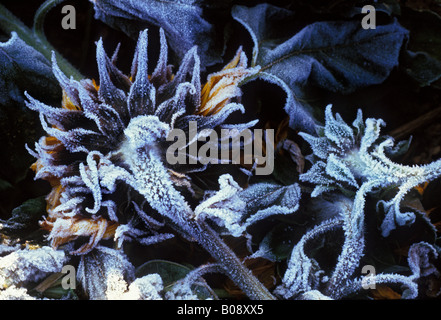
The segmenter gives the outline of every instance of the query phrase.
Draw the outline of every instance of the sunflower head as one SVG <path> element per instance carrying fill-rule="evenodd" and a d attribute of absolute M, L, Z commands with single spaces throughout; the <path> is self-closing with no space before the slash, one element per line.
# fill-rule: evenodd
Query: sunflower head
<path fill-rule="evenodd" d="M 113 238 L 120 243 L 124 240 L 136 240 L 146 243 L 167 239 L 169 235 L 160 234 L 158 230 L 163 226 L 162 217 L 155 212 L 156 207 L 148 202 L 161 197 L 161 185 L 155 186 L 153 181 L 170 181 L 171 185 L 188 186 L 187 167 L 167 168 L 167 163 L 163 162 L 165 170 L 148 171 L 149 164 L 161 159 L 162 151 L 169 131 L 175 127 L 188 132 L 189 122 L 195 120 L 201 129 L 221 127 L 232 112 L 244 109 L 242 105 L 234 101 L 241 93 L 238 86 L 241 81 L 257 72 L 258 68 L 248 68 L 245 54 L 239 49 L 234 59 L 221 71 L 208 76 L 207 83 L 202 87 L 200 76 L 200 63 L 196 47 L 188 51 L 176 73 L 172 73 L 172 68 L 167 62 L 167 45 L 164 32 L 160 30 L 160 56 L 152 74 L 148 74 L 147 31 L 141 32 L 137 43 L 130 74 L 126 75 L 115 66 L 117 51 L 109 58 L 104 50 L 102 40 L 97 42 L 97 60 L 99 75 L 99 85 L 93 80 L 86 79 L 79 81 L 67 78 L 59 69 L 53 56 L 53 71 L 63 91 L 62 108 L 47 106 L 27 95 L 29 108 L 39 112 L 41 123 L 47 134 L 35 144 L 35 151 L 28 149 L 37 159 L 32 168 L 36 173 L 36 177 L 49 181 L 53 189 L 47 198 L 48 217 L 40 224 L 50 232 L 49 238 L 54 246 L 75 240 L 82 245 L 71 253 L 84 254 L 94 248 L 101 239 Z M 148 199 L 141 194 L 146 187 L 156 194 Z M 139 186 L 139 172 L 143 173 L 143 184 L 152 182 L 153 186 Z"/>

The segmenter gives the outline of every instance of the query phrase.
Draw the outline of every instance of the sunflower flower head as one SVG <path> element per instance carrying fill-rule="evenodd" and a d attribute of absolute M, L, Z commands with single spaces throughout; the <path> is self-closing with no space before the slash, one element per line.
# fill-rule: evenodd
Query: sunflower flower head
<path fill-rule="evenodd" d="M 47 197 L 47 216 L 40 226 L 49 231 L 49 239 L 54 247 L 75 240 L 72 254 L 84 254 L 90 251 L 103 239 L 114 239 L 119 245 L 124 241 L 135 240 L 145 244 L 149 244 L 167 239 L 173 235 L 160 233 L 165 219 L 177 220 L 185 218 L 181 212 L 175 212 L 173 202 L 187 203 L 175 187 L 176 177 L 183 178 L 190 169 L 184 166 L 169 168 L 164 158 L 164 150 L 167 136 L 171 129 L 178 128 L 188 132 L 190 121 L 196 121 L 201 129 L 221 127 L 232 112 L 245 110 L 242 105 L 234 101 L 240 94 L 239 84 L 245 77 L 253 75 L 259 69 L 246 67 L 247 61 L 245 54 L 239 49 L 234 59 L 220 72 L 210 75 L 206 84 L 202 88 L 200 76 L 200 63 L 196 47 L 188 51 L 175 75 L 167 61 L 167 45 L 164 32 L 160 30 L 160 54 L 155 70 L 148 75 L 147 30 L 140 33 L 135 52 L 130 73 L 126 75 L 115 66 L 117 51 L 109 58 L 104 49 L 101 39 L 97 44 L 97 60 L 99 75 L 99 86 L 92 80 L 86 79 L 79 81 L 67 78 L 59 69 L 53 56 L 53 71 L 63 91 L 62 108 L 46 105 L 27 95 L 29 108 L 39 112 L 42 125 L 47 134 L 36 143 L 34 150 L 28 149 L 37 159 L 32 168 L 36 173 L 36 178 L 49 181 L 53 189 Z M 243 128 L 251 124 L 237 124 Z"/>

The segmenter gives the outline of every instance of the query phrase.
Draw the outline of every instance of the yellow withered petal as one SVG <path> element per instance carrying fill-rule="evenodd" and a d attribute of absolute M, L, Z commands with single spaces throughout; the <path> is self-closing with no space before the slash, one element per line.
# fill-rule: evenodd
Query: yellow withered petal
<path fill-rule="evenodd" d="M 68 96 L 64 90 L 63 89 L 62 100 L 62 106 L 64 109 L 73 110 L 81 110 L 81 107 L 75 105 Z"/>
<path fill-rule="evenodd" d="M 239 83 L 247 77 L 255 72 L 255 70 L 246 67 L 247 59 L 241 48 L 240 47 L 234 58 L 220 71 L 209 75 L 206 83 L 201 90 L 201 105 L 195 114 L 206 116 L 217 114 L 231 99 L 240 96 Z"/>

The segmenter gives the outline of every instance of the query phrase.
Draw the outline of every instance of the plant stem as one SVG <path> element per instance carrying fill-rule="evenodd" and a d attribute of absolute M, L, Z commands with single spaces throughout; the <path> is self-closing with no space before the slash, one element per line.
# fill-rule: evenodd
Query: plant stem
<path fill-rule="evenodd" d="M 128 143 L 135 145 L 136 150 L 131 151 L 132 157 L 126 157 L 125 162 L 130 168 L 131 172 L 120 176 L 123 179 L 142 195 L 150 206 L 166 219 L 171 227 L 187 238 L 198 243 L 222 266 L 224 272 L 250 299 L 257 300 L 273 300 L 275 299 L 268 290 L 238 258 L 234 252 L 230 249 L 214 230 L 207 225 L 203 220 L 198 220 L 190 206 L 180 192 L 176 190 L 171 180 L 167 179 L 169 173 L 165 167 L 160 156 L 155 150 L 150 150 L 147 154 L 144 148 L 140 148 L 132 142 Z M 132 129 L 129 124 L 128 132 L 131 137 L 130 129 Z"/>
<path fill-rule="evenodd" d="M 32 28 L 35 35 L 40 39 L 47 42 L 46 37 L 44 33 L 44 21 L 46 16 L 49 11 L 57 5 L 65 1 L 66 0 L 47 0 L 40 6 L 36 12 L 34 17 L 33 28 Z"/>
<path fill-rule="evenodd" d="M 275 298 L 267 289 L 237 257 L 233 251 L 229 248 L 213 229 L 209 227 L 206 223 L 200 222 L 194 226 L 201 231 L 196 230 L 197 240 L 201 246 L 209 252 L 221 265 L 225 272 L 234 283 L 239 286 L 242 291 L 251 299 L 256 300 L 275 300 Z"/>
<path fill-rule="evenodd" d="M 52 53 L 54 51 L 57 61 L 57 63 L 60 68 L 68 77 L 71 76 L 77 80 L 83 79 L 84 77 L 81 73 L 64 58 L 61 55 L 46 39 L 45 37 L 39 37 L 38 32 L 40 31 L 35 32 L 29 28 L 6 8 L 0 4 L 0 29 L 8 35 L 12 32 L 16 32 L 19 38 L 38 51 L 50 62 Z M 37 20 L 37 25 L 42 26 L 42 19 L 44 19 L 45 14 L 41 14 Z"/>

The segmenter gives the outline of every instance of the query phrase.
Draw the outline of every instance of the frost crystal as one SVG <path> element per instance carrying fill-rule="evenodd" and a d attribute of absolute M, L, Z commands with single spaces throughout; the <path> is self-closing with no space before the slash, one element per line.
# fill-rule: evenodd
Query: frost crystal
<path fill-rule="evenodd" d="M 128 292 L 124 294 L 123 298 L 142 300 L 161 300 L 162 298 L 160 294 L 163 289 L 162 278 L 157 274 L 150 274 L 140 278 L 138 278 L 129 285 Z"/>
<path fill-rule="evenodd" d="M 218 225 L 226 228 L 230 234 L 236 237 L 241 236 L 249 226 L 272 215 L 294 213 L 298 208 L 301 195 L 299 186 L 295 184 L 288 186 L 283 186 L 271 183 L 260 183 L 254 184 L 244 190 L 236 183 L 231 175 L 228 174 L 220 176 L 219 180 L 220 190 L 216 192 L 207 192 L 208 198 L 195 208 L 195 213 L 197 218 L 202 220 L 208 218 L 216 221 Z"/>
<path fill-rule="evenodd" d="M 182 227 L 187 234 L 193 232 L 183 227 L 194 214 L 185 199 L 176 188 L 180 182 L 172 179 L 172 175 L 189 179 L 185 173 L 206 168 L 168 165 L 164 158 L 166 149 L 171 143 L 166 139 L 171 129 L 178 128 L 189 134 L 189 121 L 195 121 L 200 129 L 213 129 L 222 125 L 232 112 L 245 110 L 242 105 L 234 101 L 241 93 L 238 85 L 246 77 L 256 73 L 258 68 L 247 68 L 246 54 L 239 49 L 234 59 L 219 72 L 209 75 L 206 85 L 202 86 L 200 76 L 200 62 L 196 47 L 191 48 L 184 56 L 176 74 L 172 74 L 167 61 L 168 49 L 164 31 L 160 29 L 160 54 L 157 65 L 152 74 L 148 75 L 148 45 L 147 30 L 140 33 L 129 76 L 124 75 L 114 64 L 117 54 L 109 58 L 104 49 L 102 40 L 98 41 L 96 55 L 99 74 L 99 86 L 89 79 L 78 81 L 69 79 L 60 71 L 53 55 L 53 71 L 63 90 L 63 100 L 62 109 L 48 106 L 27 95 L 29 108 L 39 112 L 42 126 L 48 135 L 35 144 L 35 151 L 28 149 L 38 160 L 33 166 L 37 178 L 49 180 L 54 188 L 47 198 L 49 217 L 41 224 L 49 232 L 53 247 L 81 237 L 90 237 L 89 242 L 74 250 L 71 254 L 87 254 L 103 239 L 115 238 L 120 248 L 125 240 L 136 240 L 146 245 L 171 238 L 169 234 L 161 235 L 158 230 L 164 223 L 152 209 L 169 222 Z M 128 194 L 130 198 L 129 206 L 123 200 Z"/>
<path fill-rule="evenodd" d="M 167 45 L 163 29 L 160 29 L 160 56 L 154 72 L 148 75 L 147 30 L 140 33 L 133 61 L 130 75 L 126 76 L 114 65 L 116 54 L 110 58 L 106 55 L 101 39 L 97 44 L 97 59 L 99 75 L 99 86 L 92 80 L 75 81 L 66 77 L 59 69 L 53 56 L 53 71 L 63 90 L 63 108 L 50 107 L 27 95 L 29 108 L 39 112 L 42 126 L 48 135 L 40 140 L 30 152 L 38 158 L 33 167 L 39 177 L 50 181 L 53 188 L 47 199 L 49 216 L 40 224 L 50 232 L 49 238 L 53 247 L 78 239 L 90 239 L 69 253 L 82 255 L 78 276 L 90 297 L 94 299 L 103 299 L 108 285 L 117 291 L 123 287 L 121 269 L 110 267 L 115 263 L 122 263 L 120 258 L 108 258 L 109 253 L 104 254 L 102 248 L 96 253 L 105 268 L 102 272 L 113 279 L 109 284 L 99 281 L 99 268 L 92 254 L 102 239 L 114 239 L 120 248 L 126 240 L 149 244 L 171 238 L 170 234 L 161 234 L 159 229 L 166 223 L 189 240 L 198 242 L 217 260 L 229 266 L 223 270 L 251 297 L 273 297 L 241 263 L 213 230 L 200 219 L 196 219 L 192 208 L 181 191 L 183 186 L 192 191 L 189 173 L 204 171 L 208 165 L 172 165 L 166 161 L 166 152 L 172 143 L 167 138 L 171 130 L 176 128 L 191 136 L 190 123 L 196 122 L 199 133 L 190 139 L 192 143 L 205 134 L 205 129 L 242 128 L 254 125 L 255 121 L 236 124 L 226 124 L 227 116 L 236 111 L 245 111 L 244 107 L 236 101 L 241 94 L 239 83 L 258 72 L 259 68 L 247 68 L 247 56 L 239 49 L 235 57 L 219 72 L 208 76 L 207 83 L 202 87 L 200 76 L 200 62 L 196 46 L 186 53 L 176 74 L 171 74 L 171 67 L 167 65 Z M 247 280 L 259 290 L 252 290 L 246 285 Z"/>
<path fill-rule="evenodd" d="M 67 258 L 64 252 L 60 250 L 55 250 L 49 247 L 43 247 L 36 249 L 21 249 L 0 258 L 0 288 L 6 288 L 12 285 L 22 285 L 28 282 L 34 282 L 42 279 L 50 273 L 56 272 L 60 272 Z"/>
<path fill-rule="evenodd" d="M 161 277 L 157 274 L 150 274 L 135 280 L 129 285 L 127 285 L 127 282 L 117 274 L 111 274 L 107 280 L 107 287 L 106 296 L 108 300 L 162 300 L 160 293 L 163 289 L 162 281 Z"/>
<path fill-rule="evenodd" d="M 77 278 L 86 292 L 92 300 L 115 299 L 118 295 L 123 293 L 127 288 L 127 281 L 131 282 L 134 278 L 134 268 L 125 255 L 120 251 L 104 247 L 98 247 L 89 255 L 83 255 L 77 271 Z"/>
<path fill-rule="evenodd" d="M 313 164 L 311 169 L 300 177 L 302 181 L 309 182 L 316 185 L 312 194 L 313 198 L 324 192 L 335 190 L 358 190 L 356 198 L 360 198 L 355 204 L 357 209 L 362 208 L 361 204 L 366 194 L 377 188 L 398 187 L 398 192 L 391 200 L 379 202 L 383 205 L 386 214 L 382 226 L 383 235 L 388 236 L 390 232 L 398 226 L 411 225 L 415 219 L 415 214 L 411 212 L 401 212 L 400 204 L 407 192 L 418 185 L 435 179 L 441 176 L 441 160 L 422 166 L 407 166 L 395 163 L 387 157 L 386 153 L 393 150 L 394 143 L 391 137 L 380 138 L 380 128 L 384 124 L 383 120 L 369 118 L 363 123 L 361 110 L 358 111 L 357 117 L 350 128 L 337 113 L 334 119 L 330 105 L 326 107 L 324 127 L 317 126 L 317 137 L 303 132 L 299 134 L 311 145 L 313 152 L 312 158 Z"/>
<path fill-rule="evenodd" d="M 274 291 L 285 298 L 306 298 L 319 292 L 327 297 L 338 299 L 363 289 L 363 278 L 356 275 L 365 248 L 365 199 L 367 194 L 378 188 L 397 187 L 398 191 L 391 200 L 378 202 L 385 207 L 386 214 L 381 227 L 385 237 L 395 228 L 412 223 L 415 217 L 413 212 L 404 213 L 400 212 L 400 204 L 405 194 L 412 188 L 424 182 L 438 178 L 441 174 L 441 160 L 422 166 L 406 166 L 394 163 L 386 155 L 386 151 L 392 152 L 393 142 L 391 138 L 380 140 L 380 126 L 384 124 L 382 120 L 367 119 L 363 125 L 361 110 L 350 128 L 337 113 L 334 119 L 331 110 L 331 106 L 327 106 L 325 116 L 326 122 L 324 127 L 317 127 L 317 137 L 301 132 L 302 137 L 310 143 L 313 153 L 311 158 L 313 165 L 309 171 L 299 177 L 302 180 L 316 185 L 311 195 L 317 198 L 322 192 L 339 191 L 348 196 L 353 194 L 353 199 L 337 195 L 337 200 L 334 200 L 332 212 L 337 212 L 335 217 L 321 222 L 304 235 L 294 248 L 288 263 L 288 268 L 284 276 L 282 285 Z M 407 288 L 403 293 L 403 297 L 414 298 L 418 295 L 418 279 L 423 275 L 439 273 L 429 261 L 429 256 L 437 257 L 437 252 L 429 243 L 413 244 L 409 252 L 409 265 L 413 273 L 410 277 L 397 274 L 379 274 L 372 277 L 375 283 L 399 284 Z M 311 258 L 305 249 L 308 242 L 318 238 L 331 231 L 340 228 L 344 231 L 344 242 L 335 267 L 330 275 L 326 274 L 315 260 Z"/>
<path fill-rule="evenodd" d="M 11 286 L 10 286 L 4 290 L 0 290 L 0 300 L 35 300 L 37 299 L 33 297 L 28 294 L 26 289 L 24 288 L 18 288 L 13 285 Z"/>

